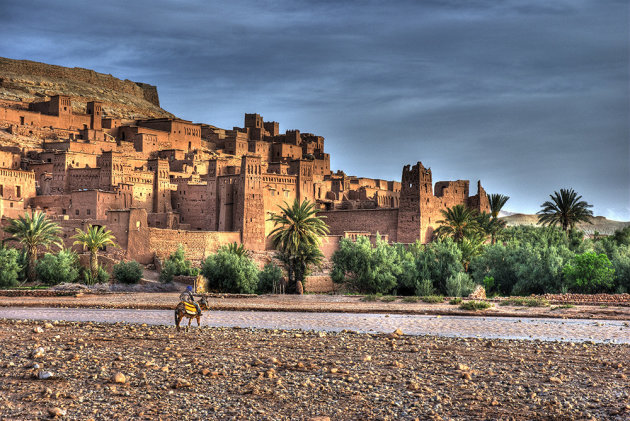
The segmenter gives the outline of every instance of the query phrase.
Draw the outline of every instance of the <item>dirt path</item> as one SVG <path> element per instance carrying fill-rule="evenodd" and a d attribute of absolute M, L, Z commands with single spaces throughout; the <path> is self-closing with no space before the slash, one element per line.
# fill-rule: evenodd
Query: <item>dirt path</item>
<path fill-rule="evenodd" d="M 245 298 L 223 297 L 209 297 L 211 309 L 216 310 L 322 312 L 377 313 L 400 314 L 451 315 L 477 315 L 507 317 L 594 319 L 622 320 L 630 321 L 630 307 L 581 305 L 570 308 L 563 308 L 559 306 L 533 307 L 502 306 L 497 303 L 491 308 L 480 313 L 460 310 L 458 306 L 445 302 L 441 304 L 413 303 L 403 302 L 401 298 L 393 302 L 363 302 L 358 296 L 329 295 L 264 295 Z M 148 309 L 172 309 L 178 300 L 179 293 L 112 293 L 108 294 L 85 294 L 77 296 L 38 297 L 32 296 L 10 297 L 0 296 L 0 306 L 91 308 Z"/>

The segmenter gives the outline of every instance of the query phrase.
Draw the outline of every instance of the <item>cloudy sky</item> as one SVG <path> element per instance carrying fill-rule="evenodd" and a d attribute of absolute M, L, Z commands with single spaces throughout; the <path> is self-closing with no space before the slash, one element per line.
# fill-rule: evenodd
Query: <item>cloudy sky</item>
<path fill-rule="evenodd" d="M 432 169 L 434 180 L 481 179 L 487 191 L 511 195 L 506 210 L 534 213 L 553 190 L 571 186 L 593 205 L 595 214 L 619 220 L 630 220 L 630 138 L 629 1 L 581 0 L 501 1 L 497 0 L 353 1 L 206 1 L 107 1 L 103 2 L 0 0 L 0 56 L 89 68 L 125 79 L 157 84 L 162 107 L 182 118 L 229 128 L 243 125 L 243 114 L 257 112 L 269 120 L 279 121 L 281 130 L 296 129 L 325 136 L 332 167 L 354 175 L 400 180 L 402 165 L 421 161 Z"/>

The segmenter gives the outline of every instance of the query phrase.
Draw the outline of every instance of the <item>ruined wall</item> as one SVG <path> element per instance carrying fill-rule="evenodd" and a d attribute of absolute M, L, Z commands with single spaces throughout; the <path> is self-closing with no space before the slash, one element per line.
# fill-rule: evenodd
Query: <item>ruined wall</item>
<path fill-rule="evenodd" d="M 330 230 L 330 235 L 342 235 L 347 231 L 355 231 L 368 232 L 373 234 L 377 233 L 389 236 L 389 241 L 393 242 L 397 242 L 398 213 L 398 209 L 372 209 L 370 210 L 345 210 L 323 211 L 318 212 L 317 215 L 326 217 L 325 221 Z"/>

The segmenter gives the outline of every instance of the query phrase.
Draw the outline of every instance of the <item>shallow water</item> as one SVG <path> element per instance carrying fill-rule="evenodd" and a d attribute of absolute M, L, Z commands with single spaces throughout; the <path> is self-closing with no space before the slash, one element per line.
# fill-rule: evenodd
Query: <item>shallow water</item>
<path fill-rule="evenodd" d="M 231 311 L 207 311 L 202 318 L 202 326 L 223 327 L 294 329 L 325 331 L 353 330 L 358 332 L 389 333 L 399 328 L 407 335 L 434 335 L 454 337 L 472 337 L 576 342 L 589 341 L 604 343 L 630 343 L 630 326 L 628 322 L 612 320 L 551 319 L 529 318 L 460 316 L 397 315 L 377 314 L 276 312 Z M 173 311 L 163 310 L 27 308 L 5 307 L 0 309 L 0 318 L 42 320 L 144 323 L 156 325 L 174 325 Z"/>

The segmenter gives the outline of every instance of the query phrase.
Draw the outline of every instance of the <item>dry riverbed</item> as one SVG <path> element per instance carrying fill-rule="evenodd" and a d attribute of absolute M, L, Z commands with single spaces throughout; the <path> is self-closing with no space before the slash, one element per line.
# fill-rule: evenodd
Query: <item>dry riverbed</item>
<path fill-rule="evenodd" d="M 348 332 L 332 333 L 291 330 L 259 330 L 204 327 L 177 334 L 173 327 L 120 324 L 54 322 L 25 322 L 6 320 L 0 322 L 0 418 L 13 420 L 57 418 L 72 419 L 305 419 L 321 415 L 332 420 L 381 419 L 628 419 L 630 415 L 630 345 L 449 338 L 426 336 L 371 335 Z"/>

